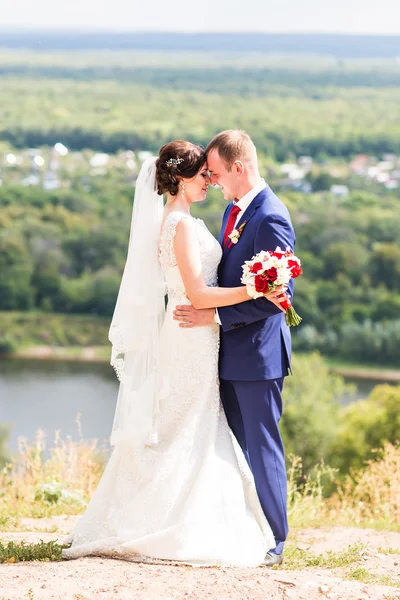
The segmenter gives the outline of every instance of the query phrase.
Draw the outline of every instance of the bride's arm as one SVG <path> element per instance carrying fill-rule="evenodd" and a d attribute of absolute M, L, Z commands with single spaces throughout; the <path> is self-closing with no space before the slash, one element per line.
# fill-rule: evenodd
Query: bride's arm
<path fill-rule="evenodd" d="M 203 274 L 199 247 L 196 233 L 193 222 L 189 219 L 183 217 L 177 225 L 174 241 L 174 249 L 179 270 L 185 287 L 186 293 L 193 307 L 197 309 L 215 308 L 222 307 L 245 302 L 251 299 L 248 294 L 245 286 L 230 288 L 210 287 L 206 285 Z"/>
<path fill-rule="evenodd" d="M 204 309 L 225 307 L 242 303 L 252 299 L 248 294 L 245 286 L 231 288 L 211 287 L 206 285 L 203 274 L 199 248 L 196 234 L 193 223 L 190 219 L 184 218 L 177 225 L 174 240 L 174 249 L 178 266 L 185 288 L 188 297 L 192 305 L 196 309 Z M 280 288 L 264 295 L 273 302 L 278 302 L 275 297 L 283 292 L 283 288 Z"/>

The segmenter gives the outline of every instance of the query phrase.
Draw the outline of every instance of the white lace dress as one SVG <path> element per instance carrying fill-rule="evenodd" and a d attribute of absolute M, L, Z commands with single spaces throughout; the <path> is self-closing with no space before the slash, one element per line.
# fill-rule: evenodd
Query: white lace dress
<path fill-rule="evenodd" d="M 228 426 L 220 401 L 218 375 L 219 325 L 188 329 L 180 328 L 172 315 L 175 305 L 188 302 L 174 253 L 173 240 L 179 220 L 186 216 L 181 212 L 172 212 L 166 217 L 160 237 L 160 259 L 167 283 L 169 303 L 162 331 L 160 367 L 162 376 L 167 378 L 167 389 L 160 399 L 159 442 L 156 447 L 145 447 L 140 453 L 115 446 L 98 487 L 71 536 L 72 545 L 63 555 L 68 558 L 98 554 L 116 556 L 120 555 L 131 560 L 158 562 L 163 560 L 194 565 L 224 565 L 255 566 L 261 563 L 267 550 L 275 545 L 274 538 L 259 503 L 252 476 L 242 453 Z M 217 268 L 221 258 L 221 248 L 202 221 L 194 219 L 205 280 L 208 286 L 217 286 Z"/>

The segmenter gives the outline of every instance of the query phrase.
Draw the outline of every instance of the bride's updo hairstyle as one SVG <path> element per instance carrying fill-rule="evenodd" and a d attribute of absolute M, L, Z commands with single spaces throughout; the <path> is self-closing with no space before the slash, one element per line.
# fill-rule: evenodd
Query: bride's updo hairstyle
<path fill-rule="evenodd" d="M 205 152 L 203 148 L 190 142 L 181 140 L 169 142 L 160 149 L 159 156 L 156 162 L 156 179 L 157 191 L 159 195 L 167 193 L 173 196 L 178 195 L 179 183 L 182 178 L 187 179 L 193 178 L 200 170 L 206 161 Z"/>

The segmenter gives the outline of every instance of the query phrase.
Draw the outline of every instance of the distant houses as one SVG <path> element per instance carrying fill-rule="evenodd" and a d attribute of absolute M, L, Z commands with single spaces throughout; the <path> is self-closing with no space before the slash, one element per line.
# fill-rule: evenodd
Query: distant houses
<path fill-rule="evenodd" d="M 358 155 L 351 161 L 349 166 L 351 171 L 359 176 L 376 183 L 381 184 L 388 190 L 394 190 L 400 188 L 400 157 L 393 154 L 384 154 L 381 160 L 373 156 L 369 156 L 362 154 Z"/>
<path fill-rule="evenodd" d="M 332 185 L 330 188 L 330 193 L 334 195 L 335 196 L 344 198 L 348 196 L 349 192 L 349 190 L 348 186 L 344 185 Z"/>
<path fill-rule="evenodd" d="M 48 191 L 70 186 L 77 179 L 84 183 L 86 189 L 90 189 L 90 179 L 112 175 L 134 186 L 141 164 L 153 154 L 146 150 L 134 152 L 127 150 L 112 154 L 88 150 L 71 151 L 61 142 L 57 142 L 54 146 L 45 148 L 29 148 L 19 151 L 11 148 L 0 157 L 0 185 L 9 184 L 18 184 L 24 186 L 39 186 Z M 380 157 L 358 154 L 347 162 L 343 159 L 327 159 L 322 163 L 305 154 L 279 165 L 269 162 L 265 170 L 268 180 L 282 189 L 288 188 L 306 194 L 321 191 L 329 192 L 335 196 L 343 198 L 347 197 L 352 189 L 373 183 L 375 191 L 380 188 L 390 191 L 400 190 L 400 156 L 387 153 Z"/>

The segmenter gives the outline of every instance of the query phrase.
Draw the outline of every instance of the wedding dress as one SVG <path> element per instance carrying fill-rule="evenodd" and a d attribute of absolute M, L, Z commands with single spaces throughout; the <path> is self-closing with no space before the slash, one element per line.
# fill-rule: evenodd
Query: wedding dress
<path fill-rule="evenodd" d="M 198 240 L 205 282 L 209 286 L 217 286 L 217 270 L 222 252 L 219 244 L 202 221 L 176 211 L 167 215 L 161 231 L 159 247 L 159 258 L 168 289 L 168 306 L 161 332 L 159 370 L 164 383 L 162 396 L 158 398 L 158 445 L 145 445 L 140 449 L 130 449 L 124 444 L 116 443 L 99 485 L 72 535 L 72 546 L 63 552 L 66 558 L 94 555 L 122 556 L 131 560 L 156 562 L 169 561 L 194 565 L 222 565 L 255 566 L 261 564 L 267 551 L 275 545 L 273 535 L 260 505 L 251 473 L 240 448 L 229 428 L 220 401 L 218 375 L 219 325 L 194 328 L 180 328 L 178 322 L 172 319 L 175 305 L 188 303 L 174 252 L 173 242 L 177 225 L 182 218 L 192 219 Z"/>

